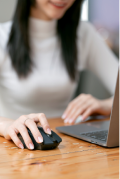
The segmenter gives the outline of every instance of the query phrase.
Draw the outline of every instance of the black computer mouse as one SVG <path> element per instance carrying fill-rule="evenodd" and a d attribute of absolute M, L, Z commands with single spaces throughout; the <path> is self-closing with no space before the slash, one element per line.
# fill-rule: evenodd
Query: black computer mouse
<path fill-rule="evenodd" d="M 45 133 L 42 127 L 38 127 L 38 129 L 40 132 L 43 138 L 43 142 L 41 143 L 37 143 L 32 134 L 30 130 L 27 128 L 29 135 L 34 145 L 34 150 L 48 150 L 56 148 L 60 143 L 61 141 L 62 143 L 62 140 L 55 132 L 51 131 L 52 134 L 50 135 Z M 24 148 L 25 148 L 29 149 L 28 148 L 25 143 L 21 135 L 22 134 L 18 134 L 19 139 L 20 139 L 24 146 Z"/>

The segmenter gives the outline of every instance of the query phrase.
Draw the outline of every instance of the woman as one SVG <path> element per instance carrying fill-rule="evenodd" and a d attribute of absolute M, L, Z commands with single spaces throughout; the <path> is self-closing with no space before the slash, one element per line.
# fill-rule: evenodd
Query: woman
<path fill-rule="evenodd" d="M 2 103 L 0 111 L 0 135 L 9 140 L 13 140 L 18 147 L 23 149 L 23 146 L 16 134 L 21 133 L 29 149 L 33 149 L 34 147 L 32 142 L 28 135 L 26 127 L 30 129 L 34 136 L 35 140 L 39 143 L 43 141 L 42 137 L 37 128 L 36 124 L 40 122 L 46 133 L 50 134 L 51 130 L 46 117 L 54 117 L 62 115 L 65 122 L 73 124 L 79 115 L 82 115 L 83 120 L 93 113 L 97 113 L 105 115 L 109 115 L 111 110 L 113 98 L 102 100 L 95 99 L 92 95 L 80 94 L 77 98 L 70 102 L 76 88 L 78 80 L 78 72 L 84 69 L 89 69 L 98 76 L 108 90 L 113 94 L 116 80 L 118 63 L 115 56 L 111 52 L 104 43 L 92 26 L 88 23 L 79 22 L 80 13 L 81 13 L 82 0 L 18 0 L 16 11 L 12 23 L 11 22 L 0 25 L 0 91 L 1 103 Z"/>

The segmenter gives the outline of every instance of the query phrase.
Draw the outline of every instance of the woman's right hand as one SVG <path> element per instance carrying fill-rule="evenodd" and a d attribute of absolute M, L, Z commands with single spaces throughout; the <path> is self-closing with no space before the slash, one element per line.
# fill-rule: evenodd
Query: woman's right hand
<path fill-rule="evenodd" d="M 20 148 L 23 149 L 24 147 L 22 143 L 18 137 L 17 135 L 19 132 L 22 136 L 24 140 L 27 147 L 32 150 L 33 148 L 34 150 L 34 146 L 30 137 L 29 136 L 28 132 L 26 127 L 28 127 L 32 133 L 37 143 L 41 143 L 43 142 L 43 138 L 37 127 L 37 123 L 41 122 L 40 123 L 44 130 L 47 134 L 51 134 L 51 130 L 47 120 L 45 114 L 41 113 L 37 114 L 34 114 L 24 115 L 20 117 L 16 120 L 8 123 L 5 128 L 4 132 L 4 136 L 7 140 L 11 140 L 12 139 L 15 144 Z"/>

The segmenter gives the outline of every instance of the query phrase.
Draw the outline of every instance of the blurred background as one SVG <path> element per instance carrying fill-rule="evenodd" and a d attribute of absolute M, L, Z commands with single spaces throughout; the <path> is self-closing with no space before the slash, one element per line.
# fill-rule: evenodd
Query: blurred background
<path fill-rule="evenodd" d="M 119 56 L 119 0 L 85 0 L 83 6 L 82 17 L 82 21 L 90 21 L 95 27 L 103 38 L 107 44 L 115 54 L 118 58 Z M 105 89 L 99 80 L 92 73 L 88 71 L 83 71 L 85 72 L 81 72 L 81 78 L 75 95 L 82 93 L 87 93 L 91 94 L 95 97 L 102 99 L 110 97 L 110 96 L 109 92 Z M 13 15 L 17 0 L 0 0 L 0 22 L 3 22 L 11 20 Z"/>

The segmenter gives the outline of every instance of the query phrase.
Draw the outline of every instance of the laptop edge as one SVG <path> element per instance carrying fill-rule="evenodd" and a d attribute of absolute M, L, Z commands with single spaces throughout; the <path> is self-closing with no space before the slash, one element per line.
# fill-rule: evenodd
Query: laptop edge
<path fill-rule="evenodd" d="M 118 74 L 116 85 L 115 93 L 113 102 L 113 106 L 111 112 L 110 121 L 94 122 L 85 123 L 77 125 L 69 126 L 65 126 L 57 127 L 56 129 L 60 132 L 76 138 L 87 141 L 91 143 L 97 144 L 101 146 L 108 147 L 115 147 L 119 146 L 119 71 Z M 95 131 L 100 131 L 102 130 L 107 130 L 108 132 L 107 141 L 105 142 L 101 141 L 97 139 L 95 139 L 93 140 L 92 138 L 85 136 L 83 136 L 79 133 Z M 82 132 L 77 132 L 80 131 Z"/>

